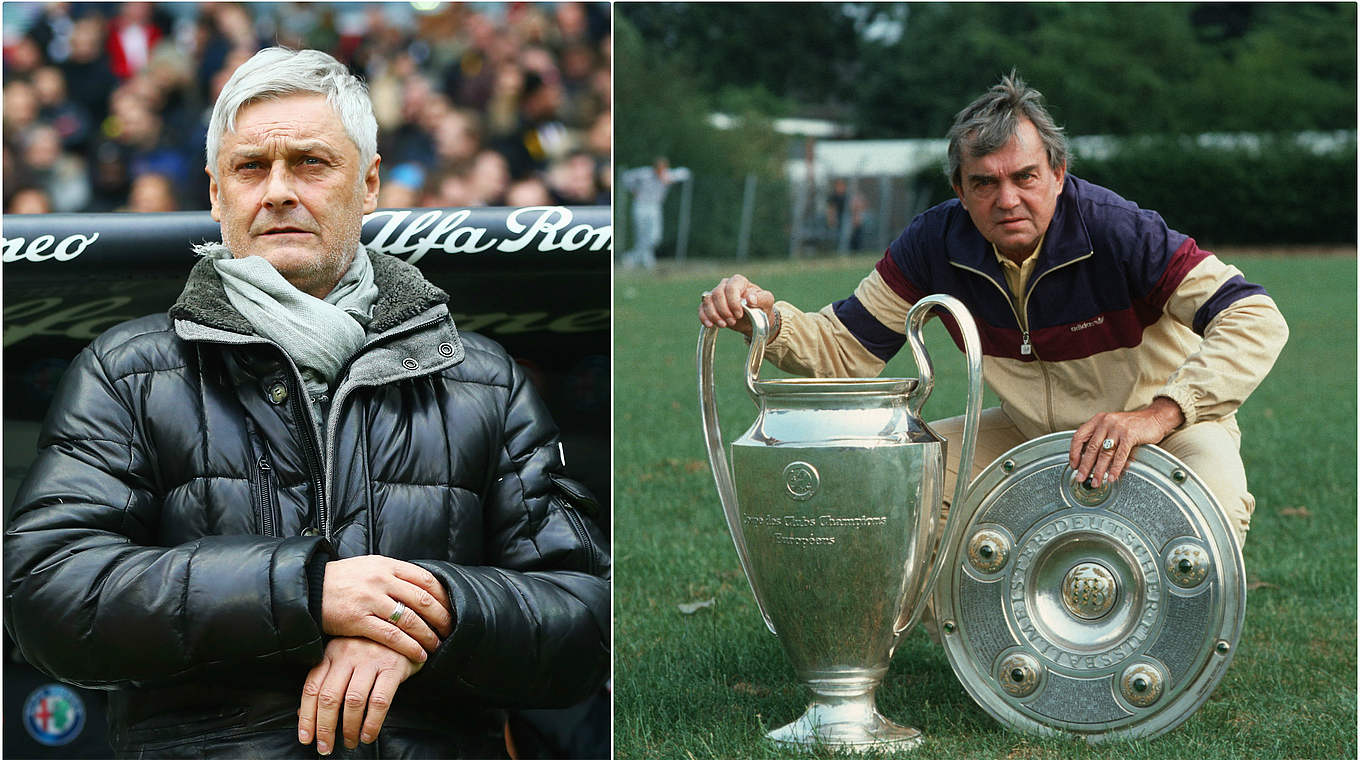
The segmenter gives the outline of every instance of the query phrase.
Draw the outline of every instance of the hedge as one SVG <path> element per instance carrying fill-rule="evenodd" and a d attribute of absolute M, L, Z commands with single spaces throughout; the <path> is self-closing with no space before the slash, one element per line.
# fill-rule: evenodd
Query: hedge
<path fill-rule="evenodd" d="M 1195 237 L 1202 246 L 1276 244 L 1356 243 L 1357 236 L 1357 153 L 1353 134 L 1342 148 L 1319 152 L 1286 138 L 1265 138 L 1255 148 L 1204 146 L 1189 138 L 1142 138 L 1124 142 L 1117 150 L 1103 157 L 1075 155 L 1069 169 L 1078 176 L 1111 189 L 1143 207 L 1158 211 L 1172 228 Z M 932 195 L 942 201 L 954 196 L 945 177 L 938 175 Z"/>

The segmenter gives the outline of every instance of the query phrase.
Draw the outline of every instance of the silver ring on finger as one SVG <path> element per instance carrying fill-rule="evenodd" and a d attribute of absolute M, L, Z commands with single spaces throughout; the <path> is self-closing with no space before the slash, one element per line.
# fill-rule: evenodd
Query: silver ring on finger
<path fill-rule="evenodd" d="M 708 299 L 711 295 L 711 291 L 706 290 L 701 293 L 701 302 L 706 299 Z"/>
<path fill-rule="evenodd" d="M 1102 451 L 1108 452 L 1113 450 L 1115 446 L 1115 442 L 1112 438 L 1107 438 L 1102 442 L 1101 447 Z"/>
<path fill-rule="evenodd" d="M 388 616 L 388 620 L 394 624 L 398 624 L 407 609 L 403 602 L 397 600 L 396 606 L 391 614 Z"/>

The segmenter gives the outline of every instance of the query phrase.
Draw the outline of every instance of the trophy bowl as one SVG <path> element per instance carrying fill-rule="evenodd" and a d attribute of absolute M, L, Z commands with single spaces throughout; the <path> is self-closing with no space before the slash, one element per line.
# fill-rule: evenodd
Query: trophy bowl
<path fill-rule="evenodd" d="M 967 354 L 970 383 L 963 447 L 964 460 L 971 461 L 981 403 L 981 353 L 973 321 L 959 301 L 944 295 L 919 300 L 907 317 L 907 336 L 922 377 L 915 379 L 757 379 L 766 337 L 764 313 L 747 309 L 754 327 L 745 383 L 760 412 L 746 433 L 730 445 L 730 470 L 724 451 L 713 394 L 712 356 L 716 329 L 708 328 L 701 335 L 699 349 L 700 398 L 710 462 L 738 557 L 769 630 L 778 637 L 797 675 L 814 697 L 800 718 L 767 734 L 772 741 L 800 749 L 821 745 L 850 751 L 915 748 L 922 740 L 921 731 L 888 721 L 875 707 L 875 695 L 898 643 L 918 620 L 941 569 L 953 521 L 941 526 L 944 441 L 921 420 L 920 411 L 933 386 L 933 370 L 921 339 L 921 329 L 935 307 L 945 308 L 958 323 Z"/>

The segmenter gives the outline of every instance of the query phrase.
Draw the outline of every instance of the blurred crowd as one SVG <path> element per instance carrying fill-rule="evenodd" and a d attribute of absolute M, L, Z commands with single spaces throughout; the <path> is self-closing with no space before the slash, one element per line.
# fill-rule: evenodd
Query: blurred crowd
<path fill-rule="evenodd" d="M 218 92 L 238 64 L 269 45 L 325 50 L 367 81 L 378 121 L 382 179 L 380 208 L 607 204 L 610 198 L 611 82 L 610 16 L 608 3 L 4 3 L 3 8 L 3 201 L 5 213 L 207 210 L 209 181 L 203 170 L 207 121 Z"/>

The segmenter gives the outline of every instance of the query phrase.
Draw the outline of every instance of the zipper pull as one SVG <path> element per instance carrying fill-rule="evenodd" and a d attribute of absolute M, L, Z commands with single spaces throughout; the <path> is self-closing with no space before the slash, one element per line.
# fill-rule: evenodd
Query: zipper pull
<path fill-rule="evenodd" d="M 1030 342 L 1030 334 L 1027 330 L 1022 332 L 1022 343 L 1020 347 L 1020 354 L 1023 356 L 1027 356 L 1032 354 L 1032 346 Z"/>

